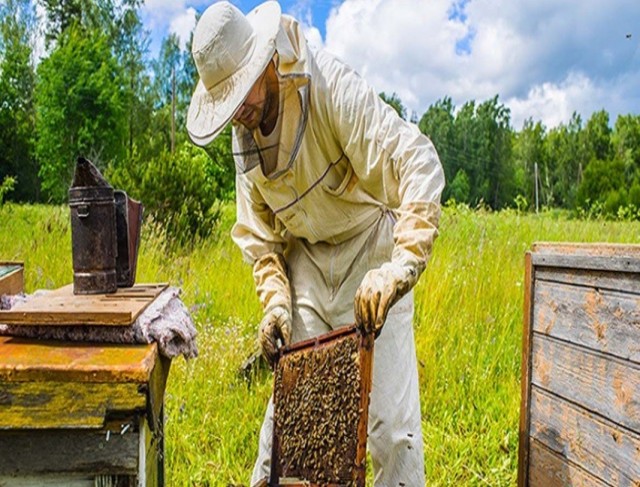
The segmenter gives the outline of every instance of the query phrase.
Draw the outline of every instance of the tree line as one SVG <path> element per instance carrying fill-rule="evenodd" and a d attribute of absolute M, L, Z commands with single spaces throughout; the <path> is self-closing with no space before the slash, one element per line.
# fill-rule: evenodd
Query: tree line
<path fill-rule="evenodd" d="M 184 47 L 175 35 L 166 36 L 155 59 L 149 56 L 149 33 L 144 30 L 140 16 L 141 0 L 6 0 L 0 6 L 0 164 L 0 201 L 64 203 L 77 156 L 81 154 L 95 162 L 113 184 L 144 202 L 161 226 L 178 235 L 206 235 L 214 228 L 221 202 L 234 196 L 234 170 L 228 129 L 206 153 L 189 143 L 184 125 L 187 108 L 197 77 L 188 42 Z M 527 121 L 519 132 L 512 129 L 509 110 L 497 96 L 481 103 L 471 101 L 458 108 L 446 97 L 433 103 L 419 119 L 414 113 L 412 120 L 432 139 L 440 155 L 448 182 L 442 199 L 495 209 L 517 206 L 521 209 L 544 207 L 592 210 L 619 216 L 622 208 L 637 219 L 640 206 L 640 117 L 632 115 L 619 116 L 612 127 L 606 110 L 594 113 L 585 124 L 577 113 L 568 123 L 548 130 L 541 122 Z M 407 112 L 397 95 L 380 95 L 405 118 Z M 36 16 L 36 2 L 44 16 Z"/>

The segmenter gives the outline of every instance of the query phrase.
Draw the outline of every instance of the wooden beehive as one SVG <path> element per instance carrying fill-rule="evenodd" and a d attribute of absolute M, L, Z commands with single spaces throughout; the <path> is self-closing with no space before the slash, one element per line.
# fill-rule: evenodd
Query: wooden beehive
<path fill-rule="evenodd" d="M 526 256 L 525 299 L 518 485 L 524 487 L 640 485 L 640 245 L 536 244 Z"/>
<path fill-rule="evenodd" d="M 18 294 L 24 291 L 24 265 L 20 262 L 0 262 L 0 295 L 13 295 Z"/>
<path fill-rule="evenodd" d="M 354 326 L 337 330 L 311 340 L 304 341 L 286 349 L 279 358 L 275 373 L 274 388 L 274 431 L 270 486 L 299 485 L 364 486 L 369 395 L 371 386 L 373 335 L 361 335 Z"/>
<path fill-rule="evenodd" d="M 0 486 L 98 486 L 155 487 L 164 485 L 163 398 L 170 365 L 170 360 L 160 356 L 156 344 L 144 345 L 92 344 L 31 340 L 0 336 Z"/>
<path fill-rule="evenodd" d="M 163 397 L 171 360 L 160 356 L 156 344 L 116 344 L 34 339 L 0 336 L 0 486 L 101 486 L 154 487 L 164 485 Z M 126 329 L 145 308 L 166 288 L 165 284 L 134 286 L 109 295 L 74 295 L 70 285 L 47 293 L 32 295 L 9 310 L 0 310 L 0 322 L 38 331 L 43 326 L 81 329 L 85 325 L 107 326 L 109 330 Z"/>

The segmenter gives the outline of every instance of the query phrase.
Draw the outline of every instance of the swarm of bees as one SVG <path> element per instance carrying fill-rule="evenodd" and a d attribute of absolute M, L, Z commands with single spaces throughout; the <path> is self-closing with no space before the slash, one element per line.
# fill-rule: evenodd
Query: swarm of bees
<path fill-rule="evenodd" d="M 310 351 L 295 352 L 280 360 L 275 375 L 275 426 L 277 434 L 277 445 L 282 477 L 294 477 L 317 483 L 329 483 L 355 487 L 356 456 L 358 436 L 358 424 L 362 410 L 360 405 L 361 383 L 359 357 L 359 337 L 355 334 L 336 341 L 329 346 Z"/>

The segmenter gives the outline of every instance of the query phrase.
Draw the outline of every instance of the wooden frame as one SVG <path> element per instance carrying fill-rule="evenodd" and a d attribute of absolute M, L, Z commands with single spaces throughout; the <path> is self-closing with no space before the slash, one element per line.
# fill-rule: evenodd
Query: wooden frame
<path fill-rule="evenodd" d="M 523 312 L 524 321 L 522 341 L 521 384 L 521 400 L 519 434 L 518 471 L 518 487 L 527 487 L 527 481 L 526 476 L 528 469 L 529 462 L 528 458 L 529 452 L 529 411 L 530 389 L 530 380 L 531 368 L 529 359 L 530 355 L 531 332 L 532 290 L 533 269 L 531 252 L 527 252 L 525 255 L 524 307 Z"/>
<path fill-rule="evenodd" d="M 364 487 L 366 473 L 365 469 L 369 402 L 372 382 L 373 356 L 374 338 L 373 334 L 362 334 L 354 324 L 348 327 L 341 328 L 315 338 L 297 343 L 282 350 L 277 362 L 279 362 L 296 353 L 307 353 L 329 346 L 339 340 L 355 335 L 359 336 L 359 344 L 360 356 L 359 360 L 361 381 L 360 386 L 359 410 L 361 411 L 357 427 L 357 445 L 355 463 L 360 467 L 356 467 L 356 478 L 352 479 L 358 487 Z M 281 465 L 278 454 L 279 448 L 279 440 L 277 426 L 274 420 L 272 454 L 269 487 L 287 486 L 308 487 L 322 485 L 326 487 L 339 487 L 343 484 L 316 484 L 306 480 L 280 477 Z M 273 399 L 274 403 L 274 419 L 277 414 L 278 396 L 278 389 L 274 387 Z"/>
<path fill-rule="evenodd" d="M 24 292 L 24 266 L 23 262 L 0 262 L 0 295 L 6 294 L 7 295 L 15 295 Z M 3 269 L 7 271 L 3 273 Z"/>
<path fill-rule="evenodd" d="M 525 288 L 522 345 L 522 373 L 518 463 L 518 487 L 532 487 L 634 485 L 640 482 L 640 396 L 640 309 L 640 245 L 547 243 L 536 243 L 525 257 Z"/>

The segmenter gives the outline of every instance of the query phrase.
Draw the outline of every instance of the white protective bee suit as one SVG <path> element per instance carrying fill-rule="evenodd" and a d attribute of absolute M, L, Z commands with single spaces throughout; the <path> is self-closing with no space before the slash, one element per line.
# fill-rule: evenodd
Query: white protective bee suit
<path fill-rule="evenodd" d="M 380 268 L 399 276 L 404 296 L 392 307 L 374 348 L 374 369 L 369 418 L 369 444 L 376 486 L 425 486 L 417 365 L 412 325 L 414 307 L 411 289 L 426 266 L 435 237 L 440 211 L 439 200 L 444 184 L 443 170 L 432 143 L 413 125 L 402 120 L 356 72 L 326 52 L 310 52 L 297 22 L 284 14 L 276 41 L 276 62 L 282 102 L 276 146 L 235 124 L 232 138 L 237 169 L 237 222 L 231 234 L 247 261 L 253 264 L 257 292 L 266 312 L 280 306 L 292 315 L 292 342 L 296 342 L 354 323 L 354 296 L 368 271 Z M 252 486 L 269 476 L 273 414 L 270 402 L 260 435 L 259 454 L 252 477 Z"/>

